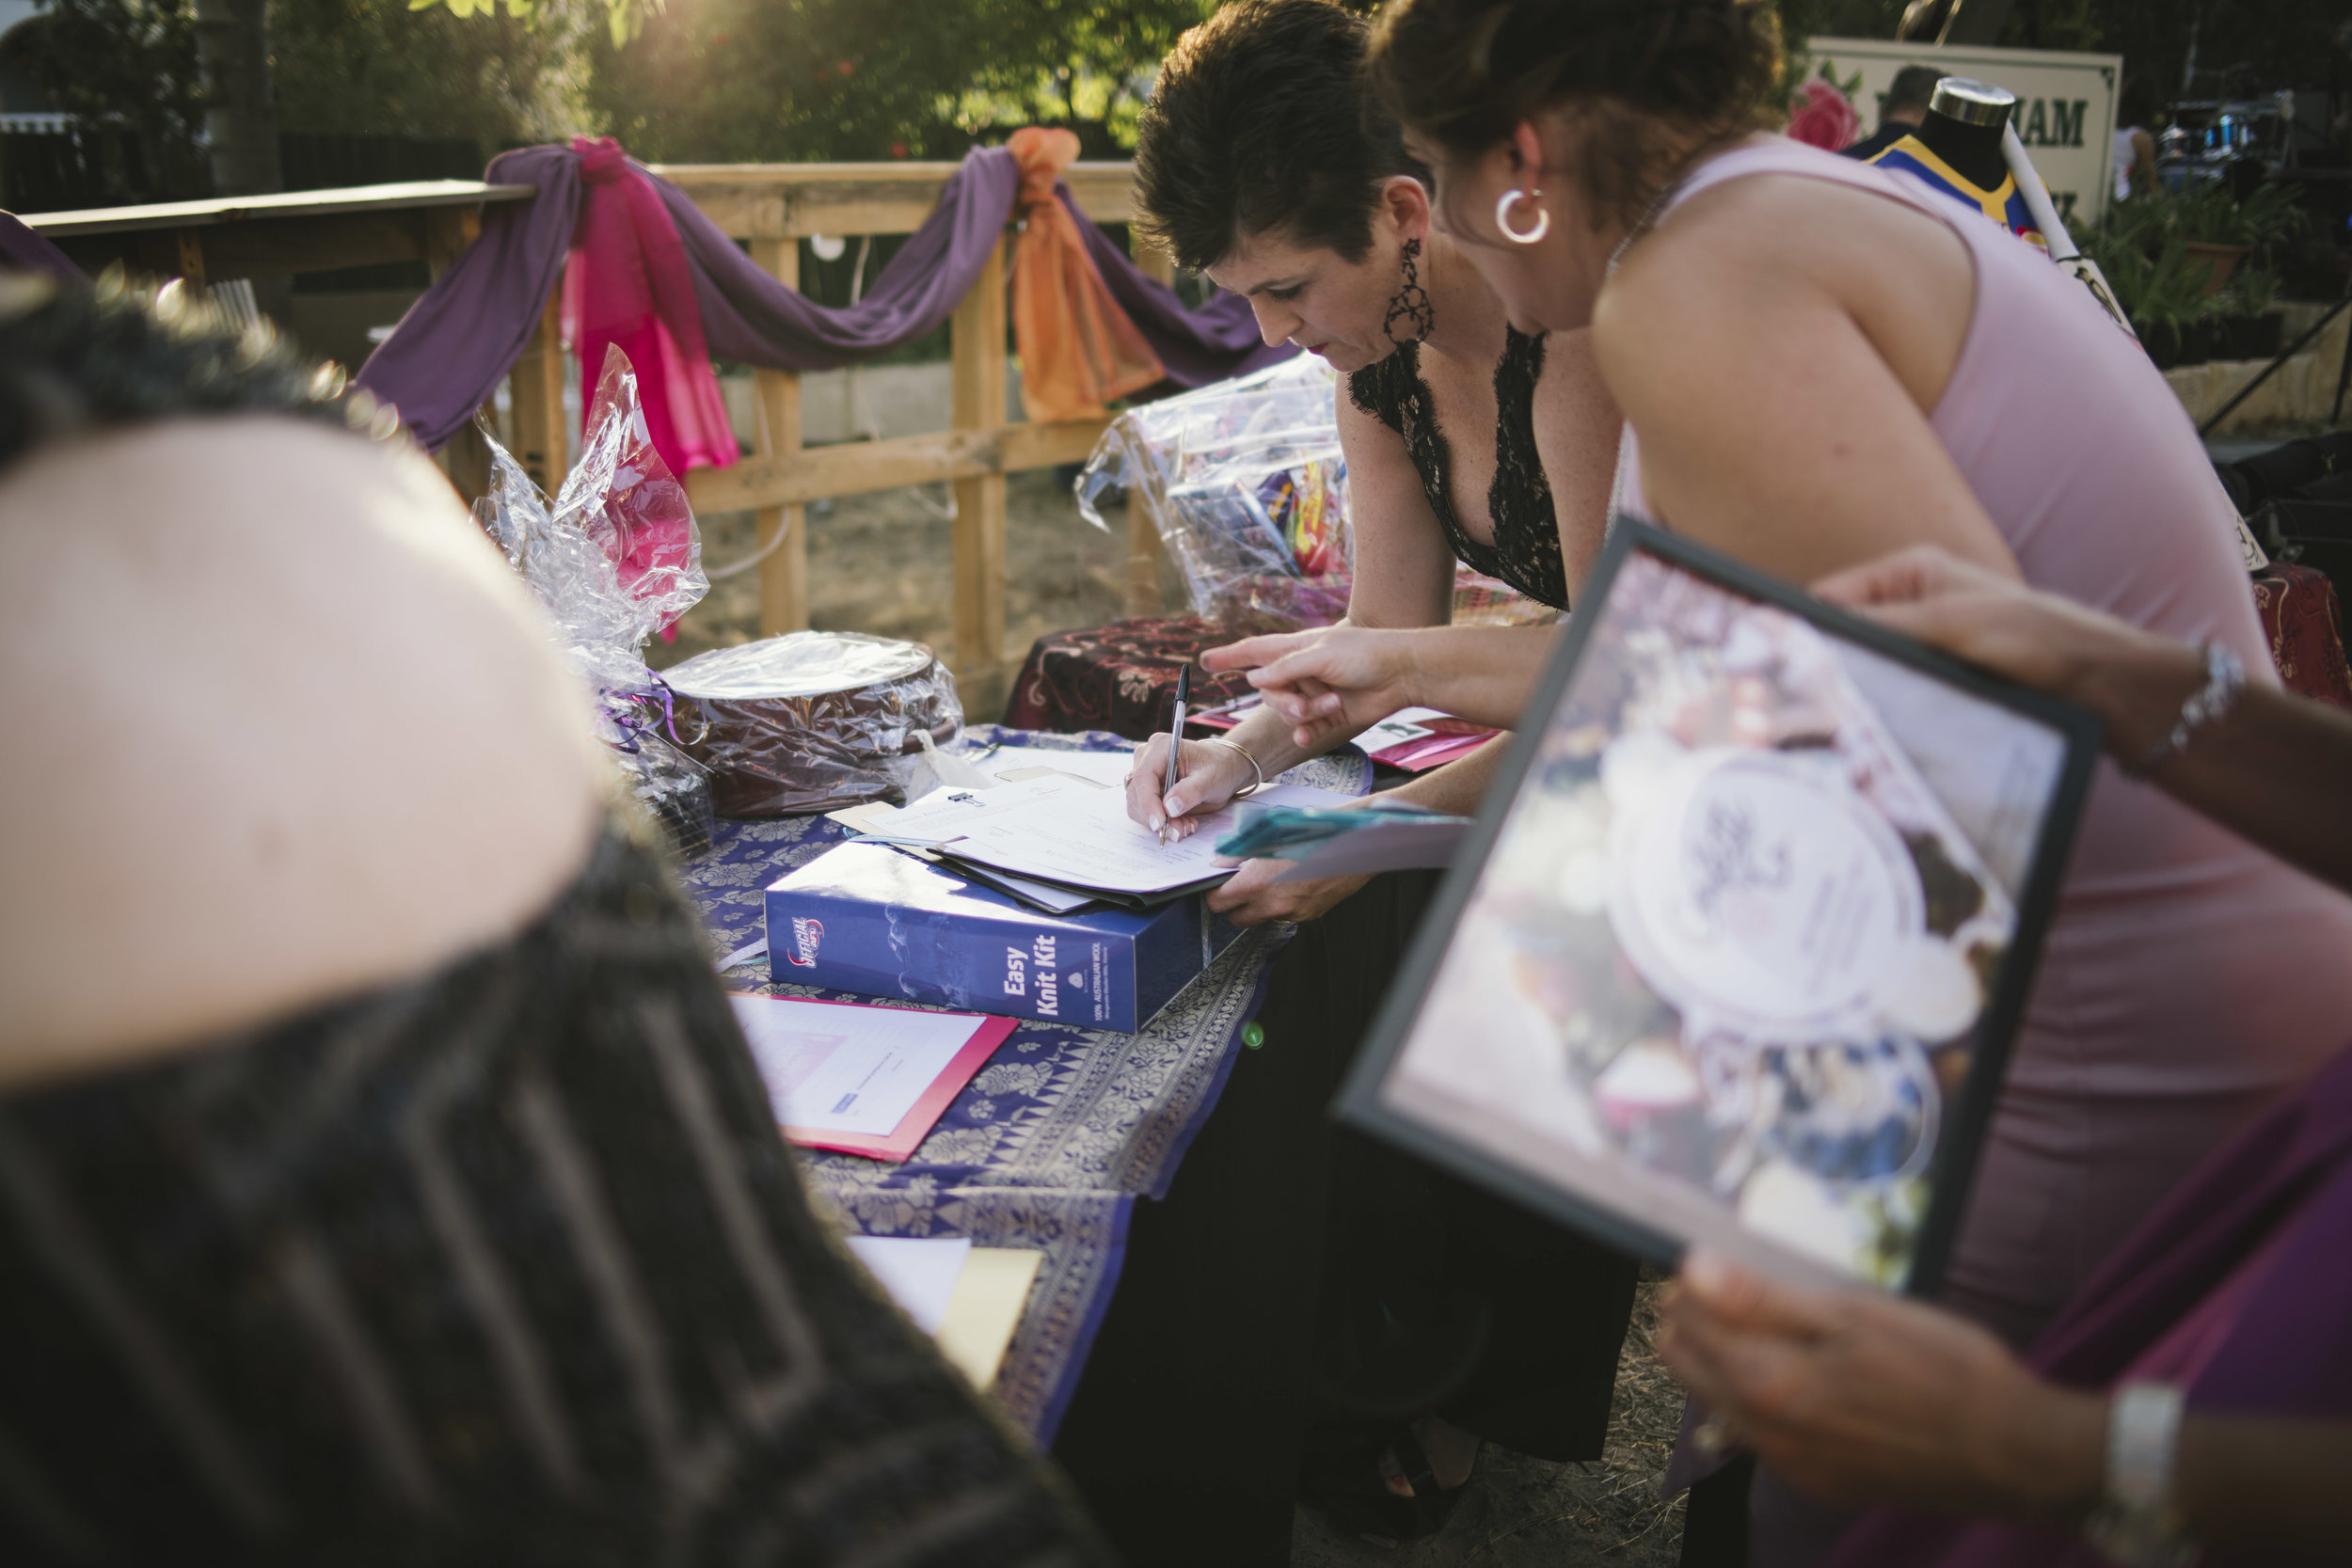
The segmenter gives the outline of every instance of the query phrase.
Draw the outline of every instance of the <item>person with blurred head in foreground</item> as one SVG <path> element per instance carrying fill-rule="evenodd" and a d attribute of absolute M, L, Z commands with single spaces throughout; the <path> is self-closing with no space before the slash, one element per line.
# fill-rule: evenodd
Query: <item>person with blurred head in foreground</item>
<path fill-rule="evenodd" d="M 1434 218 L 1486 278 L 1520 331 L 1590 328 L 1597 364 L 1626 421 L 1616 507 L 1798 583 L 1921 544 L 2178 641 L 2216 643 L 2266 687 L 2275 680 L 2235 542 L 2235 513 L 2165 379 L 2077 282 L 2008 231 L 1906 178 L 1770 134 L 1761 103 L 1779 68 L 1770 8 L 1751 0 L 1598 5 L 1593 0 L 1391 0 L 1376 23 L 1368 75 L 1435 178 Z M 2352 902 L 2144 784 L 2104 767 L 2096 777 L 1944 1290 L 1944 1302 L 2022 1347 L 2196 1161 L 2318 1069 L 2352 1015 Z M 1546 650 L 1470 626 L 1405 632 L 1345 626 L 1210 651 L 1210 669 L 1247 668 L 1301 741 L 1414 704 L 1515 724 Z M 1767 1465 L 1756 1481 L 1756 1559 L 1765 1563 L 1811 1561 L 1819 1513 L 1789 1499 Z"/>
<path fill-rule="evenodd" d="M 1823 1291 L 1781 1284 L 1707 1254 L 1687 1259 L 1665 1307 L 1660 1351 L 1728 1439 L 1748 1445 L 1801 1491 L 1851 1506 L 1874 1506 L 1836 1548 L 1838 1567 L 2033 1568 L 2065 1563 L 2352 1561 L 2352 1052 L 2342 1052 L 2309 1083 L 2240 1132 L 2164 1199 L 2023 1356 L 1952 1312 L 1872 1292 Z M 1816 586 L 1821 594 L 1994 671 L 2098 711 L 2116 759 L 2172 752 L 2155 776 L 2165 793 L 2339 888 L 2352 889 L 2352 833 L 2340 808 L 2352 787 L 2352 715 L 2260 686 L 2174 749 L 2172 728 L 2206 676 L 2201 653 L 1927 548 L 1838 574 Z M 2333 1037 L 2352 1041 L 2352 1018 Z"/>
<path fill-rule="evenodd" d="M 182 300 L 0 276 L 0 652 L 24 747 L 0 853 L 10 909 L 0 948 L 0 1561 L 645 1563 L 726 1559 L 1002 1564 L 1108 1560 L 1057 1483 L 818 1228 L 691 913 L 643 824 L 620 815 L 611 763 L 537 607 L 432 465 L 364 398 L 325 400 L 265 334 L 236 334 Z"/>
<path fill-rule="evenodd" d="M 1597 376 L 1586 332 L 1523 333 L 1433 216 L 1420 166 L 1406 153 L 1393 119 L 1365 99 L 1360 76 L 1370 27 L 1330 0 L 1237 0 L 1185 35 L 1164 63 L 1138 126 L 1136 193 L 1142 225 L 1185 266 L 1249 300 L 1267 343 L 1293 342 L 1346 378 L 1336 413 L 1348 474 L 1352 587 L 1347 624 L 1386 627 L 1444 626 L 1452 619 L 1456 562 L 1563 611 L 1601 545 L 1620 422 Z M 1345 742 L 1355 732 L 1336 727 L 1300 748 L 1278 714 L 1252 712 L 1223 739 L 1184 743 L 1184 780 L 1162 800 L 1166 740 L 1154 736 L 1141 752 L 1128 785 L 1130 816 L 1150 828 L 1169 820 L 1180 837 L 1256 781 Z M 1210 907 L 1240 924 L 1315 918 L 1364 885 L 1364 877 L 1279 883 L 1289 862 L 1253 861 L 1209 896 Z M 1442 812 L 1473 812 L 1507 740 L 1405 784 L 1391 797 Z M 1517 635 L 1542 646 L 1550 634 L 1533 627 Z"/>

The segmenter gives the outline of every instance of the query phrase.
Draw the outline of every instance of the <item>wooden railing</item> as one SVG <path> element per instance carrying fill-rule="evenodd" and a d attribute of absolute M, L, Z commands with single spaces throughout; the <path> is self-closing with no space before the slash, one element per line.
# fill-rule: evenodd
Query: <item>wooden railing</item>
<path fill-rule="evenodd" d="M 1041 423 L 1007 421 L 1006 255 L 1003 241 L 951 319 L 953 411 L 947 431 L 804 450 L 797 373 L 757 372 L 755 450 L 732 467 L 693 471 L 689 495 L 698 512 L 754 511 L 760 547 L 774 546 L 758 566 L 763 635 L 806 627 L 810 605 L 803 509 L 812 500 L 927 483 L 952 483 L 955 501 L 952 667 L 986 692 L 1006 662 L 1006 475 L 1084 459 L 1105 423 L 1099 419 Z M 114 261 L 163 277 L 270 277 L 366 261 L 423 257 L 437 276 L 476 235 L 483 202 L 530 199 L 531 187 L 434 182 L 34 216 L 29 221 L 93 272 Z M 800 239 L 908 233 L 923 223 L 957 164 L 656 165 L 770 274 L 797 288 Z M 553 297 L 510 380 L 509 448 L 550 494 L 562 483 L 569 449 L 557 306 Z M 1099 223 L 1125 222 L 1132 214 L 1132 166 L 1078 162 L 1065 174 L 1082 212 Z M 1136 511 L 1129 525 L 1128 613 L 1158 604 L 1158 542 Z M 487 486 L 487 451 L 470 426 L 450 441 L 441 461 L 462 492 L 477 496 Z M 1153 251 L 1136 260 L 1163 282 L 1173 278 L 1168 258 Z"/>
<path fill-rule="evenodd" d="M 950 482 L 954 492 L 953 665 L 961 679 L 989 685 L 1006 660 L 1006 475 L 1078 461 L 1088 456 L 1105 421 L 1007 422 L 1006 246 L 1002 242 L 951 320 L 952 424 L 945 431 L 808 450 L 803 447 L 799 376 L 767 370 L 755 374 L 757 415 L 755 450 L 731 468 L 696 470 L 689 480 L 689 496 L 698 512 L 753 510 L 759 547 L 776 546 L 760 563 L 761 630 L 769 636 L 809 625 L 804 506 L 812 500 L 926 483 Z M 755 261 L 788 285 L 798 285 L 798 240 L 821 234 L 845 238 L 909 233 L 930 214 L 956 165 L 947 163 L 655 166 L 731 236 L 748 242 Z M 1065 175 L 1083 213 L 1099 223 L 1124 222 L 1132 215 L 1132 166 L 1081 162 Z M 1145 580 L 1156 604 L 1156 541 L 1130 539 L 1130 602 L 1139 606 Z M 1144 269 L 1168 281 L 1173 271 L 1163 253 L 1137 256 Z"/>

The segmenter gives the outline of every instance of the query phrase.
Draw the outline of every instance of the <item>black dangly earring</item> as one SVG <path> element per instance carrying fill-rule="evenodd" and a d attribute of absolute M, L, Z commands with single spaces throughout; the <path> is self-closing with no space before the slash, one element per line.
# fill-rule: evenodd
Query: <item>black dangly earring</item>
<path fill-rule="evenodd" d="M 1422 245 L 1417 238 L 1406 238 L 1402 245 L 1402 279 L 1400 288 L 1390 303 L 1383 322 L 1383 330 L 1392 342 L 1425 340 L 1434 329 L 1434 311 L 1429 295 L 1419 280 L 1417 261 Z M 1400 319 L 1409 323 L 1413 329 L 1411 340 L 1399 339 L 1393 330 Z"/>

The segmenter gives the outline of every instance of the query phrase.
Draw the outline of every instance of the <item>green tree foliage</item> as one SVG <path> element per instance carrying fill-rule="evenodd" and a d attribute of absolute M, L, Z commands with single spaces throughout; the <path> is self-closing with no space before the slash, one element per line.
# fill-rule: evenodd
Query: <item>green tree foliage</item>
<path fill-rule="evenodd" d="M 601 39 L 593 47 L 588 102 L 612 132 L 640 156 L 665 160 L 732 161 L 956 156 L 977 140 L 1028 123 L 1058 124 L 1078 131 L 1090 156 L 1113 156 L 1132 142 L 1132 123 L 1152 71 L 1181 32 L 1215 9 L 1215 0 L 699 0 L 672 6 L 625 47 Z"/>
<path fill-rule="evenodd" d="M 156 199 L 209 195 L 209 178 L 197 143 L 202 121 L 192 0 L 49 0 L 32 24 L 24 58 L 59 111 L 74 116 L 87 126 L 123 133 L 146 165 L 136 184 Z"/>
<path fill-rule="evenodd" d="M 271 0 L 269 22 L 281 129 L 294 134 L 370 134 L 472 139 L 490 150 L 506 144 L 548 139 L 577 129 L 581 112 L 578 94 L 585 74 L 580 40 L 600 20 L 573 6 L 540 6 L 524 14 L 456 15 L 446 9 L 411 9 L 406 0 Z"/>

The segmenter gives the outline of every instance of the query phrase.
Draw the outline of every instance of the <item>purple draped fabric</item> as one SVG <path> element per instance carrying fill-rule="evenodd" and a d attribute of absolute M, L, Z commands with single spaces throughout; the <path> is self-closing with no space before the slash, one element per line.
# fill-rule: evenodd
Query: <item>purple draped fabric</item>
<path fill-rule="evenodd" d="M 0 212 L 0 266 L 27 272 L 41 273 L 75 282 L 88 282 L 87 277 L 61 249 L 10 214 Z"/>
<path fill-rule="evenodd" d="M 852 308 L 832 309 L 786 286 L 757 265 L 677 187 L 658 182 L 693 266 L 708 347 L 718 356 L 777 369 L 819 371 L 865 361 L 928 334 L 947 320 L 977 278 L 1005 228 L 1020 176 L 1009 151 L 979 148 L 949 180 L 935 208 Z"/>
<path fill-rule="evenodd" d="M 1172 290 L 1141 273 L 1109 235 L 1081 214 L 1066 184 L 1059 184 L 1056 195 L 1077 219 L 1090 257 L 1120 308 L 1134 321 L 1168 372 L 1168 380 L 1187 389 L 1257 370 L 1300 352 L 1294 344 L 1265 345 L 1246 296 L 1219 292 L 1196 309 L 1188 309 Z"/>
<path fill-rule="evenodd" d="M 924 336 L 947 320 L 975 281 L 1007 224 L 1021 175 L 1009 151 L 976 149 L 947 182 L 938 205 L 852 309 L 830 309 L 789 289 L 757 265 L 676 187 L 652 175 L 687 252 L 708 349 L 719 357 L 776 369 L 819 371 L 862 362 Z M 485 207 L 480 239 L 434 284 L 358 373 L 358 382 L 396 407 L 418 438 L 437 449 L 464 425 L 517 360 L 564 267 L 580 204 L 578 157 L 569 148 L 541 147 L 504 153 L 491 163 L 485 180 L 537 184 L 537 200 Z M 1089 221 L 1081 226 L 1098 269 L 1179 386 L 1197 386 L 1258 368 L 1295 350 L 1263 346 L 1245 299 L 1221 294 L 1196 311 L 1186 309 L 1172 292 L 1138 272 L 1108 236 Z"/>
<path fill-rule="evenodd" d="M 396 406 L 411 433 L 435 451 L 466 425 L 520 357 L 562 275 L 581 202 L 580 158 L 567 147 L 535 147 L 501 153 L 485 170 L 488 183 L 534 183 L 540 194 L 531 201 L 485 204 L 479 236 L 404 316 L 392 334 L 369 358 L 355 380 L 380 399 Z"/>
<path fill-rule="evenodd" d="M 2106 1388 L 2130 1374 L 2182 1322 L 2203 1314 L 2221 1338 L 2217 1347 L 2189 1379 L 2185 1396 L 2191 1412 L 2352 1421 L 2352 1051 L 2347 1051 L 2285 1102 L 2252 1123 L 2207 1160 L 2137 1229 L 2029 1351 L 2027 1363 L 2057 1383 L 2090 1389 Z M 1935 1568 L 2090 1568 L 2106 1560 L 2080 1541 L 2019 1526 L 1928 1517 L 1882 1509 L 1867 1515 L 1841 1540 L 1831 1568 L 1931 1565 Z M 2259 1270 L 2226 1317 L 2211 1311 L 2224 1287 L 2248 1267 Z M 2208 1568 L 2253 1559 L 2208 1551 Z M 2267 1552 L 2261 1560 L 2279 1565 L 2297 1559 Z"/>

